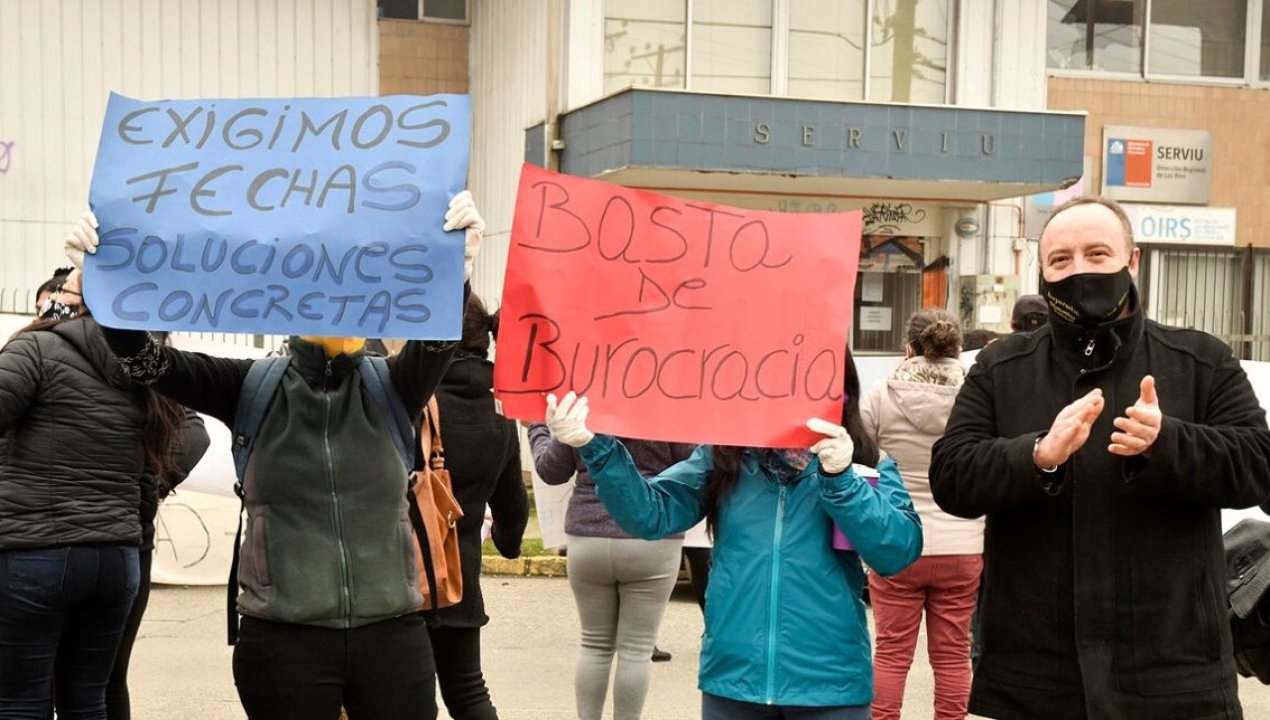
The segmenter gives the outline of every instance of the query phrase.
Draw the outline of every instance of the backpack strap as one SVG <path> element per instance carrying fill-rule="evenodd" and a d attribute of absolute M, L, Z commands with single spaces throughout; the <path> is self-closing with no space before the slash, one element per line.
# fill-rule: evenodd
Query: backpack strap
<path fill-rule="evenodd" d="M 243 486 L 247 465 L 264 415 L 271 403 L 290 361 L 290 355 L 258 359 L 252 363 L 240 391 L 234 425 L 231 429 L 231 448 L 237 477 L 234 486 L 234 491 L 240 500 L 237 528 L 227 586 L 227 640 L 229 645 L 235 645 L 238 638 L 239 624 L 236 602 L 239 589 L 238 576 L 245 504 L 245 494 Z"/>
<path fill-rule="evenodd" d="M 393 389 L 386 358 L 364 355 L 360 367 L 363 386 L 376 404 L 383 410 L 387 418 L 393 441 L 402 459 L 408 473 L 413 470 L 416 455 L 414 443 L 415 432 L 405 407 L 398 394 Z"/>

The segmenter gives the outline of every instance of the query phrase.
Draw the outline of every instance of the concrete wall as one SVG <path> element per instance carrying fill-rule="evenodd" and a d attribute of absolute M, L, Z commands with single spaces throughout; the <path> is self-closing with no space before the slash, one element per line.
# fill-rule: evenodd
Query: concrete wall
<path fill-rule="evenodd" d="M 107 99 L 111 91 L 142 99 L 375 95 L 378 48 L 374 0 L 273 1 L 241 0 L 1 0 L 0 5 L 0 260 L 0 311 L 30 312 L 35 287 L 65 260 L 60 243 L 70 222 L 86 208 L 89 185 Z"/>
<path fill-rule="evenodd" d="M 1125 125 L 1207 130 L 1213 134 L 1213 170 L 1209 206 L 1237 208 L 1236 244 L 1270 247 L 1270 122 L 1270 91 L 1232 87 L 1052 77 L 1048 85 L 1048 108 L 1056 110 L 1087 110 L 1085 153 L 1093 159 L 1091 187 L 1096 191 L 1102 183 L 1102 137 L 1104 125 Z"/>

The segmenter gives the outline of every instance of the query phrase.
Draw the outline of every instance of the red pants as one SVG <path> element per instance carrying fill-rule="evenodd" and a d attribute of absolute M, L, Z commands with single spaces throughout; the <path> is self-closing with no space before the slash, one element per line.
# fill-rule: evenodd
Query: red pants
<path fill-rule="evenodd" d="M 969 655 L 971 618 L 975 607 L 983 563 L 982 555 L 925 555 L 898 575 L 887 579 L 870 572 L 870 594 L 876 627 L 875 694 L 872 709 L 874 720 L 899 720 L 907 677 L 913 658 L 924 609 L 926 613 L 928 653 L 935 680 L 935 720 L 962 720 L 966 717 L 971 678 Z"/>

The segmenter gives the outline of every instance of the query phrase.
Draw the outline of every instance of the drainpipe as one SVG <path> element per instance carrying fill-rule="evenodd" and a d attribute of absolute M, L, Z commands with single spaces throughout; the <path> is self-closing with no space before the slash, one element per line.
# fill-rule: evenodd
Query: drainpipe
<path fill-rule="evenodd" d="M 559 133 L 558 119 L 561 111 L 562 66 L 563 44 L 564 4 L 563 0 L 546 0 L 546 70 L 545 75 L 546 123 L 545 132 L 548 149 L 546 156 L 547 170 L 559 171 L 559 151 L 563 149 L 564 142 Z"/>
<path fill-rule="evenodd" d="M 1022 261 L 1023 247 L 1019 241 L 1026 239 L 1026 232 L 1023 208 L 1018 203 L 996 202 L 989 202 L 990 207 L 1000 207 L 1013 209 L 1017 217 L 1017 227 L 1015 237 L 1012 244 L 1014 257 L 1014 274 L 1021 277 L 1022 269 Z"/>

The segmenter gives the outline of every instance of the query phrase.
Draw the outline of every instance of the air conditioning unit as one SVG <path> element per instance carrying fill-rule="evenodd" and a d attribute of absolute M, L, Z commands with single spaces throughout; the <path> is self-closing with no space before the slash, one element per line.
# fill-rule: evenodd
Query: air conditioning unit
<path fill-rule="evenodd" d="M 972 275 L 959 277 L 958 294 L 958 309 L 963 329 L 984 329 L 1002 333 L 1009 333 L 1012 310 L 1020 294 L 1021 283 L 1019 275 Z"/>

